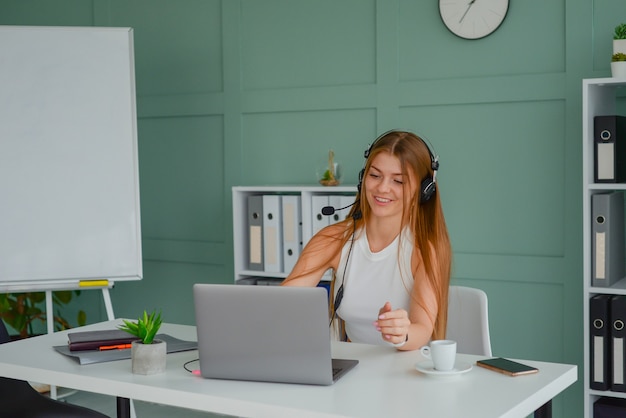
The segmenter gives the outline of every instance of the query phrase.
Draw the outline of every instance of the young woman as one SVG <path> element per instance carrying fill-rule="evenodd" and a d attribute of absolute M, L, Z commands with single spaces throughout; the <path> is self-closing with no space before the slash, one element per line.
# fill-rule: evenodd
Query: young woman
<path fill-rule="evenodd" d="M 294 268 L 282 284 L 289 286 L 316 286 L 327 268 L 335 272 L 331 289 L 331 316 L 337 315 L 341 321 L 341 334 L 349 341 L 374 344 L 390 344 L 401 350 L 414 350 L 426 344 L 432 339 L 444 339 L 446 327 L 448 292 L 451 264 L 451 248 L 436 182 L 438 161 L 422 139 L 410 132 L 391 131 L 378 138 L 365 153 L 366 163 L 359 176 L 358 194 L 347 220 L 325 227 L 308 242 Z"/>

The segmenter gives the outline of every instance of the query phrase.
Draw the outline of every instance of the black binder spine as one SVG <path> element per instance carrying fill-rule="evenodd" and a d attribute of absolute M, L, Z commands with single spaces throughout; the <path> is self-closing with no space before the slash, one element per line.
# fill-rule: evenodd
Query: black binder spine
<path fill-rule="evenodd" d="M 622 183 L 626 182 L 626 117 L 613 115 L 599 116 L 594 117 L 594 127 L 595 167 L 594 180 L 599 183 Z"/>
<path fill-rule="evenodd" d="M 611 391 L 626 392 L 626 370 L 625 365 L 626 356 L 625 343 L 626 331 L 625 327 L 626 317 L 626 296 L 622 295 L 612 297 L 610 304 L 611 313 L 610 315 L 612 327 L 611 328 L 611 346 L 612 356 L 611 367 L 612 369 L 611 374 L 612 378 Z"/>
<path fill-rule="evenodd" d="M 607 390 L 611 387 L 610 362 L 610 345 L 609 341 L 610 337 L 610 295 L 595 295 L 590 300 L 590 342 L 590 388 L 596 390 Z"/>

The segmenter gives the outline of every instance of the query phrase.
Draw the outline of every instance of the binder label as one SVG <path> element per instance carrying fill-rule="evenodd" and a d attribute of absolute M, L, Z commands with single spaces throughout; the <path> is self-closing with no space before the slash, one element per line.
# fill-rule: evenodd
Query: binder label
<path fill-rule="evenodd" d="M 604 372 L 603 345 L 604 341 L 602 336 L 594 336 L 593 339 L 594 346 L 593 355 L 594 368 L 593 379 L 594 382 L 604 382 Z"/>
<path fill-rule="evenodd" d="M 262 254 L 261 250 L 262 246 L 262 230 L 260 226 L 250 226 L 250 263 L 258 264 L 262 262 Z"/>
<path fill-rule="evenodd" d="M 597 143 L 597 180 L 615 180 L 614 153 L 614 143 Z"/>
<path fill-rule="evenodd" d="M 613 384 L 624 385 L 624 366 L 623 362 L 624 338 L 617 338 L 613 337 Z"/>
<path fill-rule="evenodd" d="M 265 249 L 266 253 L 266 257 L 265 261 L 266 265 L 277 265 L 278 261 L 278 244 L 279 246 L 278 237 L 278 228 L 271 226 L 266 226 L 266 247 Z"/>
<path fill-rule="evenodd" d="M 605 256 L 606 242 L 606 234 L 603 232 L 598 232 L 595 234 L 596 248 L 596 262 L 595 279 L 606 279 L 605 270 L 606 272 L 605 266 L 606 254 Z"/>
<path fill-rule="evenodd" d="M 284 203 L 283 209 L 284 225 L 284 240 L 290 242 L 296 242 L 296 218 L 295 220 L 296 210 L 294 203 Z"/>

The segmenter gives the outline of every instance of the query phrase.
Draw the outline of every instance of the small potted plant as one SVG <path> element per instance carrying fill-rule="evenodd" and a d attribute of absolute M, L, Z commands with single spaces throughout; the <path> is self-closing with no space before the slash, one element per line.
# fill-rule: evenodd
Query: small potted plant
<path fill-rule="evenodd" d="M 626 53 L 619 52 L 612 55 L 611 69 L 612 77 L 618 77 L 622 78 L 622 77 L 626 78 Z"/>
<path fill-rule="evenodd" d="M 613 39 L 613 54 L 620 53 L 626 53 L 626 23 L 623 23 L 616 26 L 614 30 Z"/>
<path fill-rule="evenodd" d="M 162 323 L 161 312 L 157 315 L 155 310 L 149 316 L 144 309 L 143 317 L 139 318 L 136 322 L 125 320 L 118 328 L 131 334 L 140 339 L 131 343 L 131 352 L 132 372 L 136 374 L 148 375 L 160 373 L 165 371 L 167 347 L 166 342 L 161 340 L 154 339 Z"/>
<path fill-rule="evenodd" d="M 339 166 L 334 160 L 334 154 L 333 149 L 329 150 L 327 163 L 319 181 L 323 186 L 335 186 L 339 185 L 340 181 L 340 177 Z"/>

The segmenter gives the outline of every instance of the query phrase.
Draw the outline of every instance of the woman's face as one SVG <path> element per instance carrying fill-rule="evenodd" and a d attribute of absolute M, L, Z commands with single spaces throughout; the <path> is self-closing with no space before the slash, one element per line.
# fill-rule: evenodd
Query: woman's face
<path fill-rule="evenodd" d="M 380 217 L 397 217 L 401 220 L 403 208 L 410 208 L 410 201 L 415 195 L 417 184 L 413 173 L 408 173 L 408 178 L 402 174 L 401 165 L 398 158 L 386 152 L 382 152 L 375 156 L 365 177 L 365 185 L 366 197 L 373 215 Z M 404 189 L 406 185 L 406 196 Z"/>

